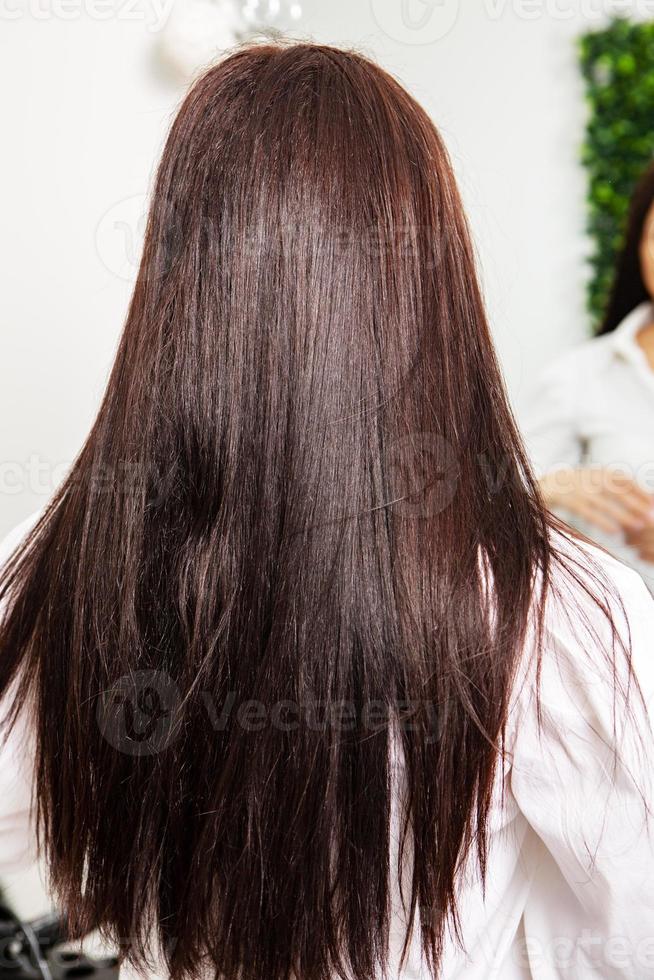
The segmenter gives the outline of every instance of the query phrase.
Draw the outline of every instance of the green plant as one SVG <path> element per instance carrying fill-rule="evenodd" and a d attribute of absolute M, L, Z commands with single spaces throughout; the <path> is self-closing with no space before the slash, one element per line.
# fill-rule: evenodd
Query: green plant
<path fill-rule="evenodd" d="M 654 22 L 634 23 L 620 17 L 612 21 L 607 28 L 585 34 L 579 42 L 581 68 L 585 81 L 589 113 L 582 159 L 588 174 L 588 206 L 587 229 L 593 244 L 587 298 L 589 312 L 596 328 L 603 314 L 612 280 L 617 254 L 621 246 L 629 200 L 636 182 L 654 156 Z"/>

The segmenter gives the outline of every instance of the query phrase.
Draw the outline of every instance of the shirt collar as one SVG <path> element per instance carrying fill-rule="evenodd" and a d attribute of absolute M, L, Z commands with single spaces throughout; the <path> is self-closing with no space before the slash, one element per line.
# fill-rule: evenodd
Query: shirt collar
<path fill-rule="evenodd" d="M 633 360 L 634 355 L 640 358 L 642 352 L 635 339 L 640 330 L 649 323 L 654 322 L 654 304 L 647 300 L 634 308 L 621 322 L 610 335 L 610 341 L 614 351 L 624 357 Z"/>

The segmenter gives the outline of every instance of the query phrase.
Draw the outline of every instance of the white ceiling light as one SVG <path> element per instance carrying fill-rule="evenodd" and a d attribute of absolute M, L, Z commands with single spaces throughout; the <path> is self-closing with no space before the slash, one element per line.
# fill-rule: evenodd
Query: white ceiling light
<path fill-rule="evenodd" d="M 239 43 L 270 27 L 280 28 L 282 19 L 298 20 L 303 13 L 299 0 L 242 0 L 238 3 L 234 0 L 176 0 L 160 37 L 159 48 L 161 56 L 167 65 L 180 78 L 187 81 L 225 52 Z"/>

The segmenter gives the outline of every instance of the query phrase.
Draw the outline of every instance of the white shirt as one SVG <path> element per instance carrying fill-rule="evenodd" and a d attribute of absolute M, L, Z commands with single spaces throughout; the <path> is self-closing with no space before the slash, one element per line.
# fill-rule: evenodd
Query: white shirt
<path fill-rule="evenodd" d="M 569 466 L 613 467 L 626 474 L 654 493 L 654 373 L 635 337 L 642 327 L 654 321 L 654 309 L 650 303 L 642 303 L 613 332 L 579 344 L 559 358 L 544 371 L 530 399 L 530 405 L 521 420 L 528 451 L 538 476 Z M 650 589 L 654 592 L 654 566 L 641 560 L 635 549 L 625 544 L 622 535 L 610 535 L 570 513 L 561 512 L 565 519 L 638 570 Z"/>
<path fill-rule="evenodd" d="M 498 769 L 490 825 L 487 885 L 484 895 L 475 859 L 461 869 L 458 884 L 464 951 L 447 936 L 440 980 L 610 980 L 646 980 L 654 977 L 654 826 L 646 826 L 644 800 L 653 805 L 654 739 L 643 730 L 642 744 L 634 737 L 635 726 L 620 711 L 614 728 L 613 680 L 602 649 L 609 646 L 609 629 L 581 586 L 566 583 L 560 574 L 555 581 L 563 596 L 547 603 L 541 679 L 542 718 L 539 726 L 534 704 L 534 668 L 532 643 L 528 641 L 518 674 L 507 730 L 508 761 L 503 771 Z M 581 559 L 583 580 L 596 562 L 618 595 L 611 605 L 621 637 L 630 629 L 633 665 L 650 717 L 654 711 L 654 601 L 637 574 L 606 554 L 584 544 Z M 27 725 L 0 752 L 0 881 L 5 866 L 30 851 L 31 833 L 25 791 L 31 782 Z M 429 977 L 421 957 L 419 935 L 413 937 L 408 960 L 400 974 L 395 964 L 404 938 L 404 920 L 396 882 L 392 923 L 390 976 L 410 980 Z M 22 525 L 0 549 L 2 563 L 29 525 Z M 557 546 L 573 554 L 570 540 L 557 535 Z M 579 624 L 587 618 L 589 631 L 580 631 Z"/>

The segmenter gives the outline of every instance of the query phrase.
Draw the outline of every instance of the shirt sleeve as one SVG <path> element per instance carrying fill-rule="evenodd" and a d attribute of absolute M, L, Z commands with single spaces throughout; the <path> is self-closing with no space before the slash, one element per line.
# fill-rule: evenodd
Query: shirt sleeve
<path fill-rule="evenodd" d="M 654 704 L 654 600 L 636 573 L 595 549 L 590 549 L 608 576 L 615 598 L 608 600 L 620 640 L 630 647 L 632 671 L 630 675 L 627 657 L 619 648 L 612 653 L 613 640 L 609 622 L 581 589 L 564 591 L 547 613 L 540 681 L 540 718 L 536 710 L 535 689 L 526 685 L 520 721 L 516 724 L 510 783 L 514 799 L 536 836 L 535 842 L 545 858 L 535 875 L 534 900 L 525 913 L 525 929 L 539 959 L 538 976 L 573 977 L 577 980 L 643 980 L 654 977 L 654 843 L 653 804 L 654 746 L 650 726 Z"/>
<path fill-rule="evenodd" d="M 530 395 L 525 411 L 521 413 L 522 429 L 528 453 L 537 476 L 541 477 L 550 472 L 566 466 L 578 466 L 582 461 L 583 447 L 578 428 L 575 390 L 580 381 L 575 376 L 576 372 L 573 358 L 569 355 L 559 359 L 543 371 Z"/>

